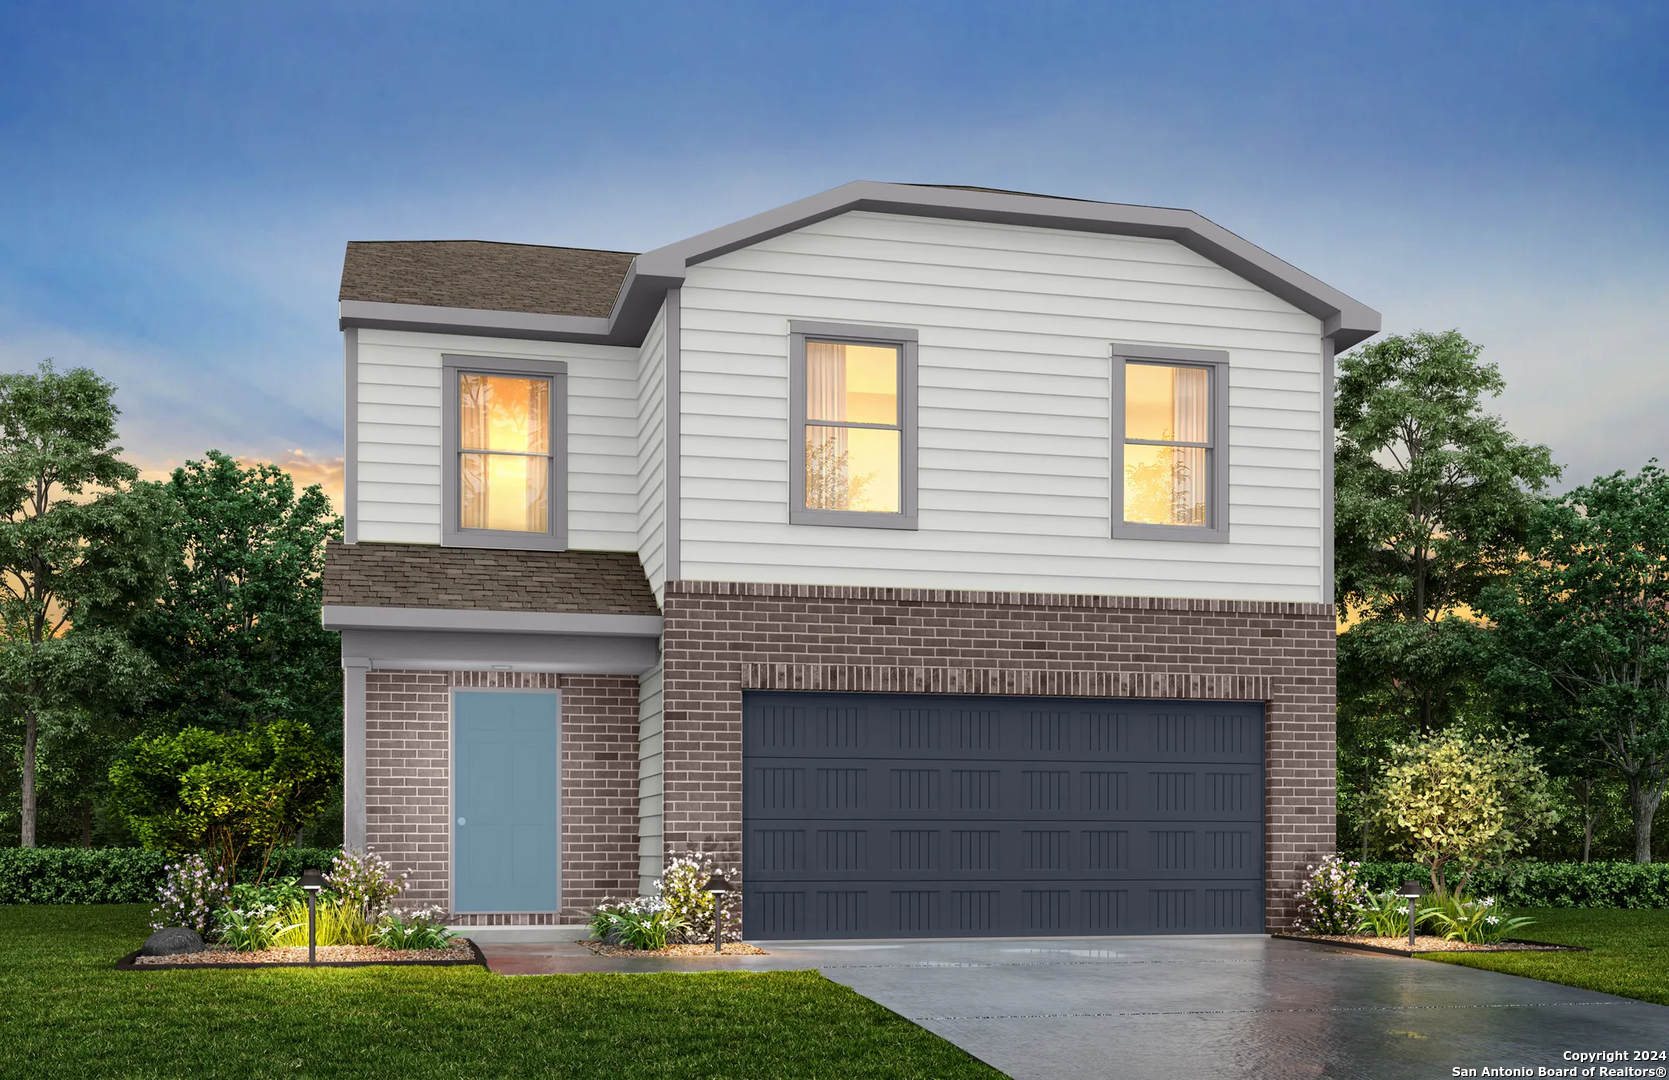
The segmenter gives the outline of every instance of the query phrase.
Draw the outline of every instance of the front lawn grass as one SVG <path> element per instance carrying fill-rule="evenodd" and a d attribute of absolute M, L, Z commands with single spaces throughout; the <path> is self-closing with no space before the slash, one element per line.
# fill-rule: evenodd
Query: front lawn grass
<path fill-rule="evenodd" d="M 480 1078 L 499 1077 L 980 1077 L 1002 1077 L 951 1044 L 814 972 L 499 977 L 479 968 L 364 968 L 116 972 L 111 965 L 144 940 L 146 909 L 138 906 L 15 906 L 0 910 L 0 1077 L 318 1077 Z"/>
<path fill-rule="evenodd" d="M 1422 953 L 1425 959 L 1497 971 L 1668 1005 L 1669 1001 L 1669 909 L 1551 909 L 1514 909 L 1514 914 L 1528 914 L 1537 920 L 1516 934 L 1529 940 L 1585 946 L 1594 951 L 1586 953 Z"/>

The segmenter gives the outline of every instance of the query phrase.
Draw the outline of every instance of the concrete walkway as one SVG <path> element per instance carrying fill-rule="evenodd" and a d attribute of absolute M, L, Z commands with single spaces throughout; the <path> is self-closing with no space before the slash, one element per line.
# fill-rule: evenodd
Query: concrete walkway
<path fill-rule="evenodd" d="M 1669 1049 L 1669 1008 L 1486 971 L 1259 937 L 1184 937 L 760 943 L 770 956 L 674 960 L 607 960 L 571 943 L 482 943 L 493 969 L 507 974 L 567 972 L 816 969 L 945 1038 L 1014 1077 L 1229 1078 L 1345 1077 L 1372 1080 L 1450 1077 L 1455 1069 L 1514 1068 L 1568 1068 L 1565 1052 Z"/>

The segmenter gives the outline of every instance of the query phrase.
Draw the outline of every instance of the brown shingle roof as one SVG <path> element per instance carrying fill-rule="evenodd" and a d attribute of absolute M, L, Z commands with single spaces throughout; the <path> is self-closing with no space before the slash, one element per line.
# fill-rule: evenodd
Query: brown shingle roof
<path fill-rule="evenodd" d="M 347 245 L 338 299 L 606 318 L 610 313 L 634 254 L 623 252 L 476 241 L 354 241 Z"/>
<path fill-rule="evenodd" d="M 345 544 L 333 541 L 327 544 L 324 604 L 366 607 L 406 607 L 503 611 L 657 615 L 661 614 L 636 553 L 580 551 L 517 551 L 390 543 Z"/>

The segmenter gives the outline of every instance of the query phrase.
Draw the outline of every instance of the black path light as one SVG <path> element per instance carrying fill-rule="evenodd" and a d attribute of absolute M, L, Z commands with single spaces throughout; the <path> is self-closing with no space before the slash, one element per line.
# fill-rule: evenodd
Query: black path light
<path fill-rule="evenodd" d="M 308 901 L 308 935 L 309 965 L 316 965 L 316 907 L 317 895 L 325 886 L 325 878 L 318 869 L 306 869 L 300 877 L 300 887 L 306 892 Z"/>
<path fill-rule="evenodd" d="M 730 883 L 719 873 L 714 872 L 704 886 L 704 890 L 714 897 L 714 920 L 715 924 L 714 935 L 715 953 L 722 953 L 722 912 L 723 898 L 731 889 Z"/>
<path fill-rule="evenodd" d="M 1409 948 L 1411 952 L 1415 950 L 1416 907 L 1418 900 L 1425 895 L 1425 889 L 1421 882 L 1410 878 L 1403 885 L 1396 895 L 1408 899 L 1409 943 Z"/>

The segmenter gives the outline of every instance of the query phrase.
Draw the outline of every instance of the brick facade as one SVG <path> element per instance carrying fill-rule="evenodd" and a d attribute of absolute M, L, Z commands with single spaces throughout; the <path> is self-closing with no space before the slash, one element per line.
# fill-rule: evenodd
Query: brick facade
<path fill-rule="evenodd" d="M 667 855 L 699 846 L 739 866 L 742 830 L 742 693 L 746 688 L 1146 698 L 1259 700 L 1266 704 L 1266 837 L 1269 928 L 1275 931 L 1291 924 L 1293 888 L 1305 863 L 1334 846 L 1335 622 L 1331 605 L 691 582 L 670 582 L 664 598 L 664 828 Z"/>
<path fill-rule="evenodd" d="M 442 672 L 376 670 L 366 674 L 367 845 L 409 875 L 405 903 L 449 907 L 450 827 L 450 689 L 455 688 L 557 689 L 561 691 L 561 781 L 562 919 L 581 917 L 605 897 L 635 894 L 637 887 L 637 760 L 638 680 L 630 676 L 587 676 L 481 671 Z M 523 923 L 556 920 L 521 913 L 459 917 L 465 923 Z"/>

